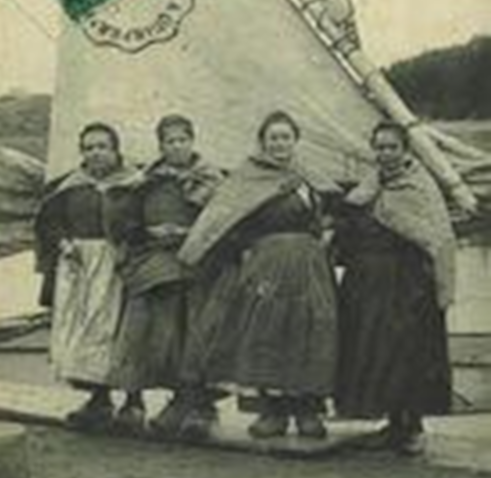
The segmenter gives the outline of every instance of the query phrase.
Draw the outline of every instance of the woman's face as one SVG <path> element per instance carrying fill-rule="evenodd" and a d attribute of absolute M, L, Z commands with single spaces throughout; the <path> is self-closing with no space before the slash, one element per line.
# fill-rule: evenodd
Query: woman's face
<path fill-rule="evenodd" d="M 166 158 L 168 164 L 179 167 L 188 165 L 192 156 L 193 148 L 193 139 L 183 127 L 179 126 L 171 127 L 166 129 L 163 136 L 160 140 L 159 146 L 162 156 Z"/>
<path fill-rule="evenodd" d="M 87 169 L 90 174 L 97 178 L 101 178 L 105 176 L 115 169 L 119 163 L 119 153 L 113 143 L 112 139 L 108 133 L 104 131 L 93 131 L 86 134 L 81 141 L 81 152 Z"/>
<path fill-rule="evenodd" d="M 274 159 L 280 162 L 284 162 L 285 163 L 291 160 L 297 142 L 297 138 L 292 126 L 285 122 L 279 122 L 277 123 L 272 123 L 267 129 L 264 136 L 262 145 L 265 152 Z"/>
<path fill-rule="evenodd" d="M 377 133 L 373 142 L 373 147 L 377 155 L 378 161 L 382 168 L 389 170 L 397 169 L 399 167 L 403 164 L 405 157 L 406 150 L 403 142 L 399 135 L 395 132 L 390 130 L 382 130 Z"/>

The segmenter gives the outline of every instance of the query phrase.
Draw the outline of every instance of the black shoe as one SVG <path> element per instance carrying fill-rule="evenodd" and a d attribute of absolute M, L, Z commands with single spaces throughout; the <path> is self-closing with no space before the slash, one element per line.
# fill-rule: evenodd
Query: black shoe
<path fill-rule="evenodd" d="M 145 407 L 141 404 L 129 404 L 127 403 L 117 411 L 116 415 L 114 418 L 114 426 L 115 430 L 124 434 L 129 434 L 133 436 L 138 436 L 142 435 L 145 429 Z"/>
<path fill-rule="evenodd" d="M 180 433 L 181 438 L 185 440 L 196 441 L 205 440 L 209 438 L 213 427 L 218 421 L 218 413 L 214 404 L 206 407 L 194 408 L 183 420 Z"/>
<path fill-rule="evenodd" d="M 312 413 L 307 414 L 303 414 L 295 415 L 294 419 L 296 427 L 298 431 L 298 435 L 305 438 L 317 439 L 319 440 L 327 438 L 327 430 L 321 418 L 318 414 Z"/>
<path fill-rule="evenodd" d="M 157 416 L 149 421 L 149 428 L 157 437 L 165 439 L 175 439 L 179 437 L 184 419 L 185 419 L 192 409 L 189 401 L 180 395 L 176 395 L 161 411 Z"/>
<path fill-rule="evenodd" d="M 109 429 L 112 425 L 113 413 L 113 407 L 110 402 L 104 403 L 98 402 L 91 399 L 80 408 L 68 414 L 66 418 L 66 422 L 68 427 L 81 430 L 92 431 L 101 431 Z"/>
<path fill-rule="evenodd" d="M 303 394 L 299 396 L 289 398 L 289 406 L 294 417 L 295 423 L 299 436 L 306 438 L 316 439 L 320 440 L 326 438 L 327 434 L 327 430 L 320 415 L 325 412 L 324 398 L 308 394 Z"/>
<path fill-rule="evenodd" d="M 253 438 L 262 439 L 266 439 L 285 436 L 287 434 L 289 419 L 287 415 L 275 413 L 263 413 L 249 426 L 248 431 Z"/>
<path fill-rule="evenodd" d="M 387 451 L 396 449 L 400 445 L 402 438 L 402 432 L 399 428 L 389 424 L 374 432 L 363 435 L 350 441 L 352 447 L 365 451 Z"/>
<path fill-rule="evenodd" d="M 424 432 L 420 431 L 411 433 L 402 438 L 394 449 L 397 453 L 403 456 L 414 457 L 419 456 L 424 454 L 426 450 L 426 436 Z"/>

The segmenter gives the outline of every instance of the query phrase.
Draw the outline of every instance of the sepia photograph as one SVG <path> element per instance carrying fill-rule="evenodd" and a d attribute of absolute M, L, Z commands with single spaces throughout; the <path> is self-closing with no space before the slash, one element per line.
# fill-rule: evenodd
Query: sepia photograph
<path fill-rule="evenodd" d="M 0 0 L 0 478 L 491 478 L 491 59 L 491 0 Z"/>

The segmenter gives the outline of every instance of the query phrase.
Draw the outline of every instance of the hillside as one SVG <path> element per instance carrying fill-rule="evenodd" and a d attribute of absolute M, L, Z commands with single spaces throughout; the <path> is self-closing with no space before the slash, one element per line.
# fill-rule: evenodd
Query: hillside
<path fill-rule="evenodd" d="M 32 155 L 43 160 L 46 158 L 47 148 L 47 140 L 50 123 L 51 96 L 42 94 L 34 94 L 36 95 L 10 96 L 6 96 L 0 97 L 0 145 L 4 145 Z"/>
<path fill-rule="evenodd" d="M 401 95 L 418 115 L 428 118 L 451 120 L 474 119 L 491 119 L 491 41 L 491 37 L 478 37 L 465 45 L 429 52 L 411 59 L 396 63 L 387 72 L 389 78 Z"/>

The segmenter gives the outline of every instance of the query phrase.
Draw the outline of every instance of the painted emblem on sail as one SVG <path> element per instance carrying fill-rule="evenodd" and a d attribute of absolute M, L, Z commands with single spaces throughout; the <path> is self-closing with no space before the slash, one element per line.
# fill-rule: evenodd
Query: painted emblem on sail
<path fill-rule="evenodd" d="M 136 53 L 155 43 L 166 42 L 174 38 L 179 32 L 182 23 L 195 7 L 195 0 L 148 0 L 142 1 L 124 0 L 109 1 L 90 11 L 81 21 L 81 26 L 87 37 L 97 45 L 114 47 L 129 53 Z"/>

